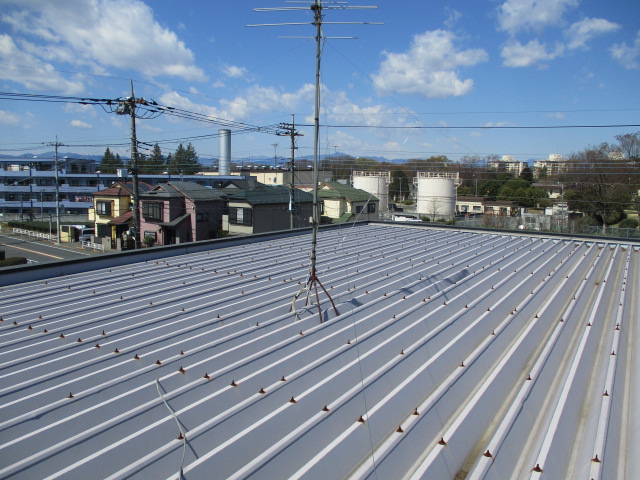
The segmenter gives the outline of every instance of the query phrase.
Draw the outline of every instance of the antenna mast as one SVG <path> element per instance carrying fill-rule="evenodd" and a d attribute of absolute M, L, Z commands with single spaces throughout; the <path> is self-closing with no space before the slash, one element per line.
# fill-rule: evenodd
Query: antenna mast
<path fill-rule="evenodd" d="M 314 15 L 314 21 L 310 24 L 316 27 L 315 42 L 316 40 L 315 85 L 314 130 L 313 181 L 312 241 L 311 246 L 309 274 L 305 285 L 294 297 L 291 308 L 295 311 L 295 303 L 299 296 L 306 292 L 306 305 L 310 304 L 310 297 L 312 290 L 315 294 L 321 323 L 323 321 L 318 292 L 318 284 L 329 299 L 336 314 L 339 314 L 333 300 L 318 278 L 317 273 L 317 235 L 320 222 L 320 214 L 318 202 L 318 191 L 319 173 L 318 169 L 319 149 L 320 86 L 321 58 L 322 49 L 321 45 L 322 39 L 331 38 L 351 39 L 355 37 L 325 37 L 322 32 L 323 16 L 322 9 L 375 9 L 377 6 L 347 6 L 345 2 L 324 2 L 329 4 L 324 6 L 322 0 L 313 0 L 310 8 Z M 277 8 L 257 8 L 253 11 L 291 11 L 306 10 L 308 7 L 281 7 Z M 381 25 L 377 22 L 323 22 L 327 24 L 352 24 Z M 308 25 L 308 23 L 282 23 L 278 24 L 268 24 L 246 25 L 251 27 L 260 26 L 301 25 Z M 290 2 L 294 3 L 307 3 L 305 2 Z"/>

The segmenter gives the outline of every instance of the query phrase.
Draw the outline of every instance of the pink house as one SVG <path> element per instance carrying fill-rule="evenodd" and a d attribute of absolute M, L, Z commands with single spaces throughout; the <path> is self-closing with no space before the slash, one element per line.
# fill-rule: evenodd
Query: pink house
<path fill-rule="evenodd" d="M 153 239 L 155 245 L 168 245 L 216 238 L 221 228 L 224 203 L 220 195 L 217 191 L 193 182 L 176 181 L 159 184 L 150 191 L 140 195 L 141 205 L 141 239 L 149 238 Z"/>

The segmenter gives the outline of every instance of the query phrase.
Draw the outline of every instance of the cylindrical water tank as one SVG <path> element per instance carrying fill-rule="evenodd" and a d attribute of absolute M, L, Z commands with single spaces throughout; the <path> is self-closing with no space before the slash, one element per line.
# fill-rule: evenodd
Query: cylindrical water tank
<path fill-rule="evenodd" d="M 221 129 L 218 131 L 219 137 L 219 156 L 218 167 L 219 175 L 230 175 L 231 153 L 231 130 L 227 129 Z"/>
<path fill-rule="evenodd" d="M 388 193 L 388 187 L 390 180 L 390 172 L 358 171 L 354 171 L 352 179 L 353 187 L 366 191 L 379 199 L 379 208 L 381 212 L 386 212 L 388 209 L 389 194 Z"/>
<path fill-rule="evenodd" d="M 458 174 L 435 172 L 418 172 L 417 185 L 417 213 L 428 216 L 433 220 L 439 218 L 450 218 L 455 216 L 456 198 L 456 188 L 459 183 Z"/>

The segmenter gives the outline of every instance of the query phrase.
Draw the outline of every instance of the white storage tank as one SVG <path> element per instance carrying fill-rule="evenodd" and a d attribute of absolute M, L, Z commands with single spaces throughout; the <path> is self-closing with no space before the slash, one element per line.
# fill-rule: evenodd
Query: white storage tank
<path fill-rule="evenodd" d="M 455 216 L 455 212 L 457 193 L 457 187 L 461 184 L 458 172 L 418 172 L 418 176 L 414 181 L 417 187 L 417 213 L 428 217 L 432 220 L 440 218 L 451 218 Z"/>
<path fill-rule="evenodd" d="M 389 194 L 388 192 L 389 184 L 391 180 L 391 175 L 389 171 L 354 171 L 352 177 L 352 186 L 365 191 L 373 195 L 379 199 L 379 208 L 382 213 L 388 211 Z"/>

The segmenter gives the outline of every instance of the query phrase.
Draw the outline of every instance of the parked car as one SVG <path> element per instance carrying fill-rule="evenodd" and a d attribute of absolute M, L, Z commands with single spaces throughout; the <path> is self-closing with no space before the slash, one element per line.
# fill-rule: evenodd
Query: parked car
<path fill-rule="evenodd" d="M 79 240 L 80 242 L 87 241 L 87 242 L 91 241 L 93 236 L 95 235 L 95 231 L 94 228 L 87 227 L 80 229 L 80 233 Z"/>
<path fill-rule="evenodd" d="M 398 212 L 402 212 L 404 211 L 403 208 L 394 203 L 389 203 L 388 205 L 388 209 L 389 211 Z"/>

